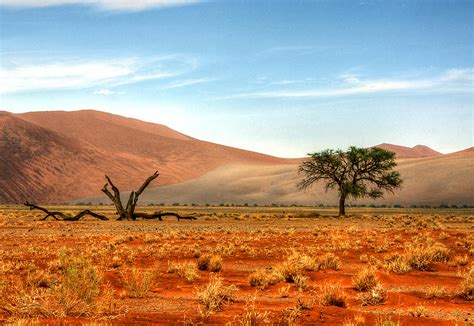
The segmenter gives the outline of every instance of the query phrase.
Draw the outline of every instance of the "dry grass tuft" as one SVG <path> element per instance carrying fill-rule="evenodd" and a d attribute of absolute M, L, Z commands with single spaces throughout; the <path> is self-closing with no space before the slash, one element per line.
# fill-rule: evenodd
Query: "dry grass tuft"
<path fill-rule="evenodd" d="M 290 285 L 286 285 L 288 286 L 281 287 L 278 291 L 279 297 L 284 298 L 288 298 L 290 295 L 289 291 L 290 289 Z"/>
<path fill-rule="evenodd" d="M 197 271 L 196 266 L 195 264 L 191 262 L 181 263 L 175 263 L 169 262 L 168 265 L 167 273 L 170 273 L 175 274 L 182 278 L 184 278 L 187 282 L 191 283 L 195 280 L 199 278 L 199 275 Z"/>
<path fill-rule="evenodd" d="M 249 284 L 254 287 L 261 289 L 265 289 L 272 285 L 285 281 L 285 277 L 283 273 L 280 269 L 274 269 L 270 270 L 259 270 L 249 275 Z"/>
<path fill-rule="evenodd" d="M 386 257 L 384 262 L 383 267 L 387 272 L 391 273 L 400 274 L 404 274 L 410 271 L 411 267 L 406 261 L 403 257 L 397 254 L 393 254 Z"/>
<path fill-rule="evenodd" d="M 328 253 L 321 257 L 319 261 L 321 270 L 322 269 L 332 269 L 336 271 L 338 271 L 339 270 L 341 265 L 339 257 L 338 257 L 331 253 Z"/>
<path fill-rule="evenodd" d="M 417 304 L 415 307 L 409 310 L 409 314 L 414 317 L 428 317 L 428 311 L 425 306 L 421 305 L 422 304 Z"/>
<path fill-rule="evenodd" d="M 201 256 L 198 260 L 198 269 L 203 271 L 218 272 L 222 269 L 222 258 L 218 255 L 214 255 L 206 254 Z"/>
<path fill-rule="evenodd" d="M 68 316 L 101 318 L 105 316 L 112 318 L 118 316 L 124 309 L 118 306 L 114 298 L 114 290 L 107 284 L 101 286 L 101 279 L 95 267 L 85 257 L 67 257 L 63 254 L 57 263 L 59 275 L 55 275 L 57 279 L 54 283 L 49 283 L 45 287 L 45 283 L 36 281 L 30 275 L 25 283 L 18 279 L 2 280 L 0 300 L 0 306 L 7 314 L 16 319 L 42 317 L 63 318 Z M 55 277 L 46 273 L 46 279 Z"/>
<path fill-rule="evenodd" d="M 393 321 L 390 317 L 386 318 L 388 317 L 379 316 L 375 321 L 375 326 L 400 326 L 402 325 L 400 321 Z"/>
<path fill-rule="evenodd" d="M 423 294 L 426 299 L 441 298 L 449 296 L 444 287 L 438 287 L 430 286 L 426 288 Z"/>
<path fill-rule="evenodd" d="M 294 252 L 289 256 L 286 260 L 279 268 L 286 282 L 294 282 L 298 279 L 301 280 L 304 276 L 305 271 L 315 271 L 319 270 L 320 265 L 318 261 L 302 253 Z"/>
<path fill-rule="evenodd" d="M 256 307 L 255 302 L 256 298 L 254 297 L 252 300 L 246 303 L 246 306 L 242 316 L 239 316 L 235 318 L 234 317 L 234 321 L 227 324 L 229 326 L 255 326 L 265 324 L 269 324 L 269 313 L 266 311 L 262 312 Z"/>
<path fill-rule="evenodd" d="M 205 313 L 208 314 L 212 313 L 220 309 L 226 303 L 235 301 L 235 293 L 237 289 L 234 285 L 224 286 L 221 278 L 215 275 L 211 275 L 210 281 L 206 287 L 198 288 L 197 295 L 198 299 L 204 307 Z"/>
<path fill-rule="evenodd" d="M 474 267 L 472 267 L 469 272 L 465 275 L 463 282 L 461 284 L 461 297 L 462 297 L 466 300 L 470 301 L 474 300 Z"/>
<path fill-rule="evenodd" d="M 343 324 L 343 326 L 362 326 L 366 325 L 366 322 L 364 317 L 360 315 L 356 315 L 351 319 L 345 320 Z"/>
<path fill-rule="evenodd" d="M 368 268 L 362 270 L 352 279 L 352 283 L 354 287 L 357 291 L 366 291 L 370 290 L 378 285 L 378 280 L 373 270 Z"/>
<path fill-rule="evenodd" d="M 370 306 L 379 304 L 383 302 L 385 302 L 384 301 L 386 297 L 386 293 L 384 289 L 381 284 L 376 284 L 376 285 L 367 291 L 358 294 L 357 299 L 361 305 L 362 306 Z"/>
<path fill-rule="evenodd" d="M 124 281 L 125 286 L 129 291 L 131 296 L 135 298 L 141 298 L 145 296 L 149 291 L 151 287 L 155 274 L 150 271 L 144 271 L 133 268 L 128 270 L 121 272 L 121 275 Z"/>
<path fill-rule="evenodd" d="M 340 284 L 336 283 L 337 284 L 328 284 L 322 287 L 321 290 L 322 291 L 319 297 L 319 301 L 321 305 L 325 306 L 329 306 L 346 307 L 346 296 L 344 290 Z"/>

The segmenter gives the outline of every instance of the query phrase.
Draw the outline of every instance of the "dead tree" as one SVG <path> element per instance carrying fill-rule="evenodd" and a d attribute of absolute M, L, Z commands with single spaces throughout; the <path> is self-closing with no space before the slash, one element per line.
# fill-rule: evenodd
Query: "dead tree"
<path fill-rule="evenodd" d="M 196 218 L 192 216 L 182 216 L 173 212 L 155 212 L 150 214 L 146 213 L 139 213 L 135 212 L 139 197 L 152 181 L 160 175 L 157 170 L 152 176 L 148 177 L 139 189 L 131 192 L 125 209 L 122 203 L 119 190 L 107 175 L 105 177 L 107 181 L 102 190 L 112 201 L 115 206 L 119 220 L 136 220 L 137 218 L 148 219 L 156 219 L 163 221 L 162 217 L 169 216 L 174 216 L 179 220 L 183 219 L 188 220 L 196 220 Z M 47 214 L 39 220 L 45 220 L 50 216 L 56 220 L 65 221 L 77 221 L 86 215 L 89 215 L 101 220 L 110 220 L 105 216 L 94 212 L 87 209 L 80 212 L 73 216 L 57 211 L 50 211 L 47 209 L 25 201 L 24 205 L 30 208 L 30 210 L 36 209 L 42 211 Z M 111 186 L 113 195 L 108 188 L 109 184 Z"/>
<path fill-rule="evenodd" d="M 162 217 L 169 216 L 174 216 L 179 220 L 183 219 L 192 220 L 196 220 L 196 218 L 191 216 L 180 216 L 179 214 L 170 212 L 155 212 L 151 214 L 135 212 L 136 207 L 139 197 L 152 181 L 159 176 L 158 170 L 155 173 L 147 178 L 138 190 L 131 192 L 128 199 L 127 204 L 124 209 L 120 195 L 120 191 L 113 183 L 107 175 L 105 176 L 107 183 L 103 186 L 102 190 L 109 198 L 113 203 L 116 209 L 118 217 L 118 220 L 136 220 L 137 218 L 148 219 L 158 219 L 162 221 Z M 110 185 L 112 192 L 111 192 L 108 187 Z"/>
<path fill-rule="evenodd" d="M 25 201 L 24 205 L 30 208 L 30 210 L 37 209 L 42 211 L 47 214 L 42 218 L 39 220 L 45 220 L 49 217 L 51 216 L 52 217 L 56 220 L 67 221 L 77 221 L 79 220 L 86 215 L 89 215 L 95 218 L 102 220 L 109 220 L 106 216 L 99 214 L 98 214 L 87 209 L 80 212 L 73 216 L 68 215 L 62 212 L 52 211 L 50 211 L 47 209 Z"/>

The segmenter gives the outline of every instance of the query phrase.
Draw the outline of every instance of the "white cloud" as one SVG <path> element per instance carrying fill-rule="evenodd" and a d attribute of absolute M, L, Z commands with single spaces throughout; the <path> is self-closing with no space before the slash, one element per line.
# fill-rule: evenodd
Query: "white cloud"
<path fill-rule="evenodd" d="M 97 7 L 104 10 L 121 11 L 140 11 L 153 8 L 161 8 L 177 6 L 183 6 L 197 3 L 201 0 L 0 0 L 0 5 L 5 6 L 19 8 L 26 8 L 43 7 L 78 4 L 79 5 L 85 5 Z"/>
<path fill-rule="evenodd" d="M 115 59 L 110 59 L 102 61 L 82 61 L 78 62 L 73 60 L 58 62 L 34 63 L 2 65 L 0 69 L 0 93 L 13 93 L 46 90 L 80 89 L 96 87 L 106 88 L 152 80 L 178 76 L 195 69 L 197 64 L 194 59 L 176 55 L 152 59 L 135 58 Z"/>
<path fill-rule="evenodd" d="M 93 94 L 98 95 L 109 96 L 114 94 L 115 92 L 111 90 L 107 89 L 100 89 L 95 91 L 94 90 Z"/>
<path fill-rule="evenodd" d="M 306 98 L 329 97 L 337 97 L 399 91 L 433 91 L 448 92 L 452 91 L 459 92 L 473 92 L 474 69 L 450 69 L 439 75 L 430 78 L 410 79 L 370 79 L 364 80 L 354 75 L 344 75 L 340 78 L 342 82 L 338 87 L 328 88 L 317 88 L 298 90 L 293 89 L 289 90 L 284 89 L 232 95 L 221 99 L 242 98 Z"/>
<path fill-rule="evenodd" d="M 211 82 L 216 80 L 217 79 L 207 78 L 201 78 L 199 79 L 190 79 L 182 80 L 171 83 L 163 88 L 166 89 L 171 89 L 185 87 L 194 85 L 199 84 Z"/>

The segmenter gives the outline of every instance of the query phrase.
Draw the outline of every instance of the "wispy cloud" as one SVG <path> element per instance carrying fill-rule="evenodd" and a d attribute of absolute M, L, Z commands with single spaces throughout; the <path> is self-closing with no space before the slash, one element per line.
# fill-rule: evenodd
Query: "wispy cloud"
<path fill-rule="evenodd" d="M 161 8 L 190 5 L 200 2 L 202 0 L 0 0 L 0 6 L 5 6 L 17 8 L 27 8 L 44 7 L 66 5 L 82 5 L 93 6 L 104 10 L 121 11 L 141 11 L 154 8 Z"/>
<path fill-rule="evenodd" d="M 72 60 L 59 62 L 50 62 L 1 65 L 0 70 L 0 93 L 12 93 L 47 90 L 82 89 L 96 87 L 107 88 L 147 81 L 175 77 L 194 70 L 198 64 L 195 59 L 177 55 L 152 59 L 136 58 L 122 58 L 99 61 L 76 61 Z"/>
<path fill-rule="evenodd" d="M 115 94 L 115 92 L 109 89 L 101 89 L 94 91 L 93 94 L 96 95 L 109 96 Z"/>
<path fill-rule="evenodd" d="M 165 89 L 172 89 L 186 87 L 198 84 L 207 83 L 215 81 L 217 79 L 209 78 L 201 78 L 197 79 L 187 79 L 173 82 L 162 88 Z"/>
<path fill-rule="evenodd" d="M 443 73 L 429 78 L 407 79 L 363 79 L 355 75 L 342 75 L 339 79 L 339 86 L 330 88 L 290 89 L 283 89 L 235 94 L 220 99 L 245 98 L 307 98 L 330 97 L 338 97 L 400 91 L 429 91 L 452 92 L 473 92 L 474 73 L 474 69 L 451 69 Z"/>

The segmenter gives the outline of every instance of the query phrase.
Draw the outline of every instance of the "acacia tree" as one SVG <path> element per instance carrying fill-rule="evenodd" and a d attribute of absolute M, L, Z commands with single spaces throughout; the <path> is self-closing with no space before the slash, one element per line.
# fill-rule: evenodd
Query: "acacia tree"
<path fill-rule="evenodd" d="M 323 181 L 325 186 L 326 191 L 336 188 L 339 193 L 339 215 L 345 215 L 345 202 L 348 197 L 357 198 L 369 197 L 374 199 L 383 197 L 384 190 L 393 193 L 395 189 L 400 188 L 402 182 L 399 172 L 392 170 L 397 164 L 395 161 L 395 153 L 376 147 L 367 149 L 363 148 L 351 147 L 346 151 L 329 149 L 314 153 L 307 154 L 311 156 L 300 164 L 299 169 L 299 173 L 304 174 L 304 178 L 298 184 L 298 189 L 303 190 L 309 188 L 316 182 Z"/>

